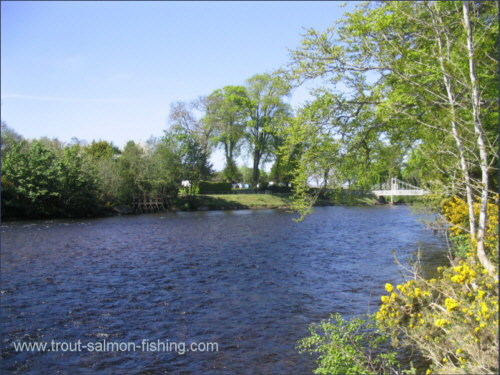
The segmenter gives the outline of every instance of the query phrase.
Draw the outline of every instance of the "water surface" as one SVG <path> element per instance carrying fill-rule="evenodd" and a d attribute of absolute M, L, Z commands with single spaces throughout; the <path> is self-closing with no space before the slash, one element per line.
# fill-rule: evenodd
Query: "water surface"
<path fill-rule="evenodd" d="M 2 224 L 1 271 L 2 373 L 39 374 L 266 374 L 311 373 L 314 366 L 312 358 L 295 351 L 296 341 L 308 334 L 307 326 L 337 311 L 347 316 L 376 310 L 386 282 L 397 282 L 401 279 L 391 251 L 404 261 L 419 247 L 423 253 L 423 262 L 429 272 L 444 261 L 444 242 L 425 229 L 423 223 L 405 206 L 360 208 L 322 207 L 300 224 L 292 221 L 293 215 L 280 210 L 232 211 L 157 214 L 89 220 L 21 222 Z M 13 342 L 52 341 L 87 342 L 103 340 L 139 343 L 142 339 L 184 342 L 217 342 L 220 350 L 216 353 L 130 352 L 101 353 L 93 352 L 15 352 Z"/>

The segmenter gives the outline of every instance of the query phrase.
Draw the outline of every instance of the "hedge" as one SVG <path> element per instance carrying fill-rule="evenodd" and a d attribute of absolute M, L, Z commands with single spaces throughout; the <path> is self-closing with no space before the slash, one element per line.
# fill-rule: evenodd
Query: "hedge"
<path fill-rule="evenodd" d="M 230 192 L 232 188 L 232 184 L 229 182 L 214 182 L 202 181 L 199 185 L 199 189 L 198 193 L 200 194 L 221 193 Z"/>

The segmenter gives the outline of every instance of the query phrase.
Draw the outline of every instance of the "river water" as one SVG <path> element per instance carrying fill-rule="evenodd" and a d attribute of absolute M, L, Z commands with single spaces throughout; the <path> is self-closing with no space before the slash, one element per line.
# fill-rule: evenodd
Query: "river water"
<path fill-rule="evenodd" d="M 396 283 L 401 280 L 393 258 L 392 249 L 403 262 L 418 248 L 422 249 L 424 269 L 429 275 L 436 266 L 445 263 L 445 245 L 443 239 L 432 234 L 406 206 L 383 207 L 321 207 L 300 223 L 293 222 L 293 215 L 281 210 L 222 211 L 156 214 L 85 220 L 68 220 L 4 223 L 1 229 L 1 281 L 2 373 L 29 374 L 311 374 L 315 363 L 307 354 L 299 354 L 295 348 L 297 340 L 307 335 L 309 324 L 328 317 L 330 313 L 340 312 L 346 316 L 376 311 L 386 282 Z M 14 343 L 52 342 L 77 343 L 113 342 L 142 344 L 142 340 L 182 343 L 218 343 L 218 352 L 185 352 L 144 350 L 107 352 L 84 350 L 79 351 L 23 352 L 15 350 Z"/>

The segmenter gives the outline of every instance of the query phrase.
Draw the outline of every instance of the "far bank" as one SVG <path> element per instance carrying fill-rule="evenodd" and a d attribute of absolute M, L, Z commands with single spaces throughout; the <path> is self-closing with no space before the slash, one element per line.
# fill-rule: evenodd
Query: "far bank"
<path fill-rule="evenodd" d="M 291 209 L 293 205 L 293 195 L 290 193 L 258 193 L 254 194 L 200 194 L 189 196 L 181 196 L 176 198 L 171 205 L 170 210 L 175 211 L 231 210 L 246 209 Z M 388 204 L 383 197 L 379 198 L 369 193 L 352 192 L 351 193 L 320 195 L 313 206 L 370 206 Z M 395 200 L 394 204 L 409 204 L 423 201 L 420 197 L 400 197 L 400 199 Z"/>

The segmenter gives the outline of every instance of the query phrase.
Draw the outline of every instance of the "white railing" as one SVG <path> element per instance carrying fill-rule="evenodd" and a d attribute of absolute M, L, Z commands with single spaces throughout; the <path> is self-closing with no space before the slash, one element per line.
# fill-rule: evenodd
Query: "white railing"
<path fill-rule="evenodd" d="M 423 195 L 429 194 L 429 192 L 425 190 L 421 189 L 403 190 L 395 189 L 397 190 L 372 190 L 372 193 L 378 196 L 389 196 L 387 195 L 402 196 Z"/>
<path fill-rule="evenodd" d="M 391 202 L 393 196 L 417 196 L 429 194 L 430 192 L 426 190 L 422 189 L 399 180 L 395 178 L 391 178 L 388 182 L 383 185 L 381 189 L 372 190 L 372 194 L 379 196 L 391 196 Z"/>

